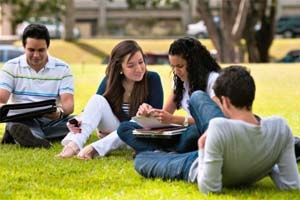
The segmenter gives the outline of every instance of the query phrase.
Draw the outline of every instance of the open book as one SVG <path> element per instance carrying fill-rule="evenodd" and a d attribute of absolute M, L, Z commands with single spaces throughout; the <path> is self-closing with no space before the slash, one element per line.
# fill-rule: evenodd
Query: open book
<path fill-rule="evenodd" d="M 0 109 L 0 122 L 16 122 L 20 121 L 37 117 L 41 117 L 43 115 L 47 113 L 55 112 L 56 110 L 56 100 L 54 99 L 49 99 L 51 100 L 46 100 L 42 101 L 27 103 L 13 104 L 9 104 L 3 105 Z"/>
<path fill-rule="evenodd" d="M 173 138 L 174 136 L 178 136 L 183 133 L 186 129 L 186 127 L 180 125 L 174 124 L 164 124 L 157 120 L 156 118 L 152 117 L 137 116 L 132 118 L 133 120 L 143 127 L 144 128 L 133 130 L 133 134 L 138 137 L 158 138 Z"/>

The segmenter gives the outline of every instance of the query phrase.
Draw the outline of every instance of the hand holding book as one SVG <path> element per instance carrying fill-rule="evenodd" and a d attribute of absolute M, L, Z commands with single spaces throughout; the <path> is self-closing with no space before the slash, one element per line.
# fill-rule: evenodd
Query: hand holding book
<path fill-rule="evenodd" d="M 152 109 L 150 112 L 151 117 L 153 117 L 157 119 L 160 123 L 165 124 L 170 124 L 172 123 L 172 119 L 173 115 L 166 111 L 161 109 Z"/>
<path fill-rule="evenodd" d="M 138 116 L 144 116 L 149 117 L 151 114 L 152 108 L 153 110 L 152 106 L 146 103 L 142 103 L 144 104 L 140 105 L 138 110 L 136 114 Z"/>
<path fill-rule="evenodd" d="M 144 128 L 138 129 L 133 130 L 133 134 L 137 136 L 137 137 L 152 138 L 170 139 L 174 137 L 176 137 L 183 133 L 186 129 L 186 127 L 175 124 L 164 124 L 159 121 L 154 117 L 137 116 L 132 118 L 134 120 L 141 126 Z"/>

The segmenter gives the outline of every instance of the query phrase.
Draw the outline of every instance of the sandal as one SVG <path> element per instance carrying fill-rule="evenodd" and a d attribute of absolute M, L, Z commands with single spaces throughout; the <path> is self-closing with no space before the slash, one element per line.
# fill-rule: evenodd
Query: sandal
<path fill-rule="evenodd" d="M 77 154 L 77 158 L 85 160 L 93 159 L 93 158 L 97 153 L 93 146 L 89 145 L 85 147 Z"/>
<path fill-rule="evenodd" d="M 55 156 L 57 157 L 64 158 L 68 158 L 72 157 L 78 153 L 79 152 L 79 148 L 76 143 L 75 143 L 71 141 L 72 142 L 69 142 L 63 149 L 61 153 L 60 151 L 60 153 Z"/>

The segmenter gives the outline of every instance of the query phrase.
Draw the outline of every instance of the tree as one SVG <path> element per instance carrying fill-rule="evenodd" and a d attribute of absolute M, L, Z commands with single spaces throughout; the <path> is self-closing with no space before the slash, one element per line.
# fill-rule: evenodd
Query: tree
<path fill-rule="evenodd" d="M 11 30 L 15 30 L 17 25 L 18 24 L 25 20 L 29 20 L 30 18 L 34 18 L 36 19 L 42 16 L 52 15 L 52 13 L 60 13 L 60 8 L 56 2 L 57 1 L 49 1 L 29 0 L 26 1 L 22 0 L 1 0 L 1 5 L 3 6 L 4 5 L 10 7 L 9 12 L 12 12 L 10 13 L 5 13 L 5 11 L 3 11 L 5 16 L 6 15 L 11 16 L 10 20 L 11 22 Z"/>
<path fill-rule="evenodd" d="M 249 4 L 249 0 L 237 0 L 227 1 L 223 0 L 219 13 L 220 18 L 218 23 L 213 20 L 213 16 L 212 11 L 209 6 L 209 2 L 205 0 L 198 0 L 197 5 L 197 10 L 200 14 L 206 25 L 208 33 L 216 49 L 219 53 L 218 54 L 220 61 L 230 63 L 241 62 L 240 57 L 242 49 L 241 46 L 242 31 L 245 25 L 245 21 L 247 14 Z"/>
<path fill-rule="evenodd" d="M 243 38 L 245 40 L 250 62 L 268 62 L 268 50 L 272 42 L 274 35 L 274 28 L 277 0 L 271 0 L 271 6 L 268 6 L 268 0 L 252 0 L 251 2 L 247 0 L 222 0 L 221 5 L 219 10 L 212 10 L 209 6 L 209 0 L 197 0 L 197 10 L 205 22 L 209 34 L 215 47 L 219 53 L 219 57 L 220 61 L 230 63 L 243 62 L 244 48 L 241 42 Z M 220 17 L 220 21 L 218 25 L 213 19 L 213 12 L 217 12 Z M 257 29 L 258 24 L 260 24 L 260 29 Z"/>
<path fill-rule="evenodd" d="M 74 35 L 73 31 L 75 22 L 74 13 L 75 13 L 75 9 L 74 0 L 65 0 L 65 7 L 64 22 L 65 29 L 64 40 L 69 41 L 75 40 L 74 39 Z"/>
<path fill-rule="evenodd" d="M 263 1 L 258 1 L 257 1 L 250 5 L 250 11 L 251 15 L 248 15 L 246 24 L 243 35 L 246 42 L 249 58 L 248 57 L 249 62 L 269 62 L 269 49 L 271 46 L 274 38 L 275 32 L 275 24 L 277 4 L 277 0 L 271 0 L 269 3 L 267 0 Z M 249 27 L 254 27 L 256 28 L 249 29 Z"/>

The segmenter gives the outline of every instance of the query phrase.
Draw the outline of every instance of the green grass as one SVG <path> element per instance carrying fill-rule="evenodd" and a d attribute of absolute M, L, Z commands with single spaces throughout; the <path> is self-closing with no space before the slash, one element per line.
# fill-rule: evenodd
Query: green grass
<path fill-rule="evenodd" d="M 49 51 L 53 56 L 56 56 L 64 60 L 69 63 L 86 64 L 100 64 L 104 56 L 110 54 L 111 50 L 116 44 L 123 39 L 106 39 L 81 39 L 77 41 L 72 43 L 61 40 L 51 40 Z M 300 46 L 300 39 L 274 39 L 269 52 L 271 57 L 275 59 L 282 58 L 287 52 Z M 168 52 L 169 45 L 175 40 L 173 39 L 135 39 L 141 46 L 145 52 Z M 207 39 L 200 39 L 201 43 L 203 44 L 210 50 L 214 49 L 211 40 Z M 21 47 L 21 42 L 19 41 L 15 43 Z M 247 57 L 244 58 L 247 60 Z"/>
<path fill-rule="evenodd" d="M 0 199 L 101 199 L 168 199 L 177 200 L 188 199 L 252 199 L 297 199 L 300 191 L 278 191 L 268 177 L 249 188 L 225 189 L 221 195 L 203 195 L 197 190 L 197 185 L 179 181 L 172 182 L 168 181 L 145 179 L 135 172 L 130 150 L 119 150 L 111 153 L 108 157 L 86 161 L 79 160 L 75 158 L 63 160 L 53 157 L 62 149 L 58 141 L 51 150 L 21 148 L 16 145 L 0 145 Z M 285 116 L 295 136 L 300 134 L 300 122 L 299 118 L 300 104 L 299 76 L 300 72 L 300 64 L 244 64 L 250 68 L 256 82 L 257 88 L 256 99 L 254 105 L 254 112 L 262 116 L 276 115 Z M 85 63 L 86 64 L 71 64 L 75 77 L 76 88 L 75 99 L 75 114 L 79 113 L 84 107 L 90 96 L 95 93 L 99 83 L 104 75 L 105 66 Z M 165 101 L 171 87 L 170 67 L 165 66 L 152 66 L 147 69 L 159 72 L 161 76 L 165 93 Z M 4 124 L 0 124 L 0 137 L 2 137 Z M 94 134 L 89 142 L 96 140 Z"/>

